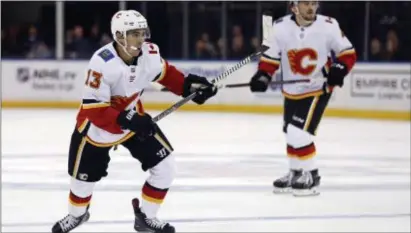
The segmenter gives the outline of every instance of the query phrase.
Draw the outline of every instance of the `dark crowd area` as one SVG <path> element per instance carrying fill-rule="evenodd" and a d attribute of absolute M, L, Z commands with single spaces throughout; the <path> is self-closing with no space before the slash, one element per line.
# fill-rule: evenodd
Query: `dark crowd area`
<path fill-rule="evenodd" d="M 170 59 L 205 60 L 228 60 L 240 59 L 258 49 L 260 43 L 261 25 L 261 11 L 270 10 L 277 19 L 289 13 L 288 2 L 199 2 L 166 2 L 156 1 L 138 2 L 126 1 L 124 5 L 128 9 L 134 9 L 141 12 L 148 20 L 152 36 L 151 40 L 159 45 L 163 57 Z M 354 45 L 361 61 L 378 62 L 402 62 L 411 60 L 411 2 L 336 2 L 320 2 L 319 13 L 333 17 L 339 21 L 341 28 Z M 2 23 L 1 28 L 1 59 L 56 59 L 56 2 L 1 2 Z M 94 51 L 113 40 L 110 31 L 110 20 L 113 14 L 121 8 L 119 2 L 80 2 L 66 1 L 64 5 L 64 36 L 62 37 L 64 46 L 63 59 L 89 59 Z"/>

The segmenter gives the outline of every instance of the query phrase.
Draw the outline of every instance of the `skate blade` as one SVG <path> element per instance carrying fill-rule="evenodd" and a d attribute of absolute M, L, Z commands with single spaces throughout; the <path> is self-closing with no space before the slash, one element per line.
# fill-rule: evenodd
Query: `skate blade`
<path fill-rule="evenodd" d="M 292 192 L 290 191 L 292 191 L 290 187 L 284 188 L 278 188 L 274 187 L 273 193 L 278 194 L 288 194 Z"/>
<path fill-rule="evenodd" d="M 292 192 L 293 196 L 298 197 L 313 196 L 317 196 L 321 193 L 315 188 L 311 188 L 313 189 L 303 189 L 305 190 L 301 189 L 302 190 L 298 189 L 292 189 Z"/>

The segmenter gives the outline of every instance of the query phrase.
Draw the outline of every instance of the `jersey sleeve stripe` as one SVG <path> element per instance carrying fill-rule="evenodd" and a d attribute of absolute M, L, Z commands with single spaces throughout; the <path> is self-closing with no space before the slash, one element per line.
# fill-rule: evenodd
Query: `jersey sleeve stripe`
<path fill-rule="evenodd" d="M 341 62 L 343 62 L 347 67 L 349 72 L 352 69 L 357 59 L 357 57 L 356 52 L 354 48 L 350 48 L 345 50 L 344 50 L 337 55 L 337 59 Z"/>
<path fill-rule="evenodd" d="M 109 107 L 110 105 L 111 104 L 106 102 L 102 102 L 92 99 L 83 99 L 82 104 L 82 108 L 85 109 L 99 108 L 104 107 Z"/>
<path fill-rule="evenodd" d="M 278 66 L 279 64 L 280 66 L 280 60 L 274 59 L 270 59 L 263 56 L 260 58 L 261 63 L 262 62 L 263 62 Z"/>
<path fill-rule="evenodd" d="M 276 58 L 269 56 L 265 54 L 262 54 L 262 57 L 266 58 L 270 60 L 273 60 L 280 61 L 280 58 Z"/>
<path fill-rule="evenodd" d="M 342 56 L 355 53 L 355 49 L 352 47 L 345 49 L 340 52 L 337 56 L 337 58 L 341 57 Z"/>

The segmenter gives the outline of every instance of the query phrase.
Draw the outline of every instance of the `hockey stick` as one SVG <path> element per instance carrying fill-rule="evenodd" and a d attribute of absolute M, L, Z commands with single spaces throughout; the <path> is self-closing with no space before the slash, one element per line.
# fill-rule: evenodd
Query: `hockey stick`
<path fill-rule="evenodd" d="M 210 82 L 213 84 L 215 84 L 222 80 L 226 78 L 234 72 L 238 70 L 243 67 L 243 66 L 260 57 L 261 54 L 265 52 L 268 48 L 267 46 L 262 46 L 262 47 L 261 51 L 252 54 L 247 57 L 238 63 L 236 65 L 225 71 L 217 77 Z M 157 122 L 178 109 L 179 108 L 191 100 L 196 97 L 199 92 L 193 92 L 193 93 L 181 100 L 176 103 L 153 118 L 153 122 Z"/>
<path fill-rule="evenodd" d="M 269 83 L 269 85 L 277 85 L 290 84 L 299 83 L 310 82 L 310 80 L 308 79 L 299 79 L 297 80 L 290 80 L 274 81 Z M 239 83 L 237 84 L 231 84 L 219 85 L 218 87 L 219 89 L 224 88 L 232 88 L 245 87 L 249 87 L 250 85 L 250 83 Z M 170 91 L 166 88 L 162 88 L 161 91 L 164 92 L 168 92 Z"/>
<path fill-rule="evenodd" d="M 300 79 L 296 80 L 283 80 L 270 82 L 269 85 L 277 85 L 290 84 L 299 83 L 310 82 L 310 80 L 308 79 Z M 218 88 L 231 88 L 246 87 L 250 86 L 250 83 L 241 83 L 237 84 L 230 84 L 222 85 Z"/>

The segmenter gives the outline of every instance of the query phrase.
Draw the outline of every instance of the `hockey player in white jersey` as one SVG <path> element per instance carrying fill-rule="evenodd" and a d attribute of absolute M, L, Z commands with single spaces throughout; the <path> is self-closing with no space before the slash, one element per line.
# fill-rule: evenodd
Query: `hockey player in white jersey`
<path fill-rule="evenodd" d="M 356 61 L 356 54 L 352 45 L 340 28 L 336 19 L 322 15 L 316 14 L 318 7 L 318 1 L 291 1 L 290 6 L 293 13 L 281 18 L 274 22 L 268 41 L 269 48 L 262 56 L 258 66 L 258 70 L 251 79 L 250 87 L 252 92 L 265 92 L 274 73 L 281 67 L 282 76 L 283 80 L 310 79 L 310 83 L 303 83 L 284 85 L 282 91 L 284 98 L 284 125 L 283 130 L 286 135 L 287 146 L 286 151 L 289 158 L 289 173 L 285 176 L 274 181 L 274 193 L 291 192 L 296 196 L 315 195 L 320 193 L 317 189 L 320 183 L 320 177 L 316 161 L 316 149 L 313 139 L 325 109 L 335 86 L 343 86 L 344 77 L 349 73 Z M 332 61 L 330 55 L 332 51 L 336 54 L 336 59 Z"/>
<path fill-rule="evenodd" d="M 144 111 L 140 98 L 145 87 L 149 86 L 151 82 L 158 82 L 177 95 L 185 97 L 196 91 L 200 92 L 193 101 L 202 105 L 207 99 L 215 95 L 217 91 L 212 84 L 208 82 L 206 78 L 191 74 L 186 77 L 179 71 L 160 56 L 158 45 L 144 41 L 151 35 L 145 18 L 137 11 L 129 10 L 117 12 L 111 19 L 111 31 L 115 42 L 106 45 L 96 51 L 89 62 L 87 75 L 85 79 L 83 99 L 77 118 L 77 124 L 72 135 L 69 151 L 68 172 L 71 177 L 69 199 L 69 215 L 56 222 L 52 229 L 53 233 L 67 233 L 89 219 L 89 208 L 94 186 L 100 180 L 107 175 L 107 170 L 110 159 L 109 152 L 113 146 L 121 145 L 128 149 L 132 156 L 140 161 L 143 170 L 151 172 L 142 189 L 142 199 L 134 198 L 132 204 L 135 220 L 134 229 L 137 231 L 167 233 L 175 232 L 174 227 L 155 218 L 175 175 L 175 167 L 172 147 L 159 128 Z M 121 200 L 106 200 L 116 202 Z"/>

